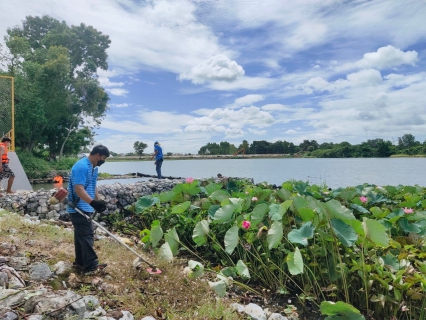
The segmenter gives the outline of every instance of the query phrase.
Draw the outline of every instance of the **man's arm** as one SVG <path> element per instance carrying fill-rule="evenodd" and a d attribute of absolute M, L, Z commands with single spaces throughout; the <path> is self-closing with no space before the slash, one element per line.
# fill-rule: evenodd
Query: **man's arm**
<path fill-rule="evenodd" d="M 75 191 L 78 197 L 85 202 L 89 204 L 90 204 L 93 199 L 89 196 L 84 187 L 84 185 L 78 184 L 76 185 L 75 186 Z"/>
<path fill-rule="evenodd" d="M 151 159 L 154 159 L 155 155 L 156 156 L 158 152 L 158 150 L 155 150 L 154 154 L 152 155 Z"/>
<path fill-rule="evenodd" d="M 98 189 L 96 186 L 95 193 L 95 200 L 100 200 L 99 193 L 98 194 Z"/>

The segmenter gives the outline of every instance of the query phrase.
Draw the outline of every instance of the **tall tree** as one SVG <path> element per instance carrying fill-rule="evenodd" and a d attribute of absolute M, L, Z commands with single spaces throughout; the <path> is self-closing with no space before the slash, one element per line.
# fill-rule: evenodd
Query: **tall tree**
<path fill-rule="evenodd" d="M 36 17 L 28 16 L 21 26 L 8 29 L 5 39 L 6 44 L 12 56 L 8 72 L 17 78 L 16 105 L 17 114 L 16 125 L 17 144 L 24 149 L 30 150 L 38 144 L 48 146 L 51 158 L 61 157 L 64 153 L 75 152 L 75 144 L 81 142 L 80 148 L 91 142 L 94 134 L 93 129 L 99 125 L 107 109 L 108 94 L 99 85 L 96 72 L 98 68 L 106 70 L 108 68 L 106 51 L 110 43 L 109 37 L 103 34 L 92 27 L 81 24 L 77 26 L 68 26 L 65 21 L 61 22 L 48 16 Z M 82 135 L 86 137 L 81 139 Z"/>
<path fill-rule="evenodd" d="M 411 134 L 405 134 L 401 137 L 398 137 L 398 146 L 401 148 L 407 148 L 412 147 L 416 145 L 417 145 L 421 144 L 415 140 L 415 136 L 414 136 Z"/>
<path fill-rule="evenodd" d="M 146 143 L 137 141 L 134 144 L 134 149 L 136 153 L 137 154 L 141 157 L 142 156 L 144 151 L 148 146 Z"/>

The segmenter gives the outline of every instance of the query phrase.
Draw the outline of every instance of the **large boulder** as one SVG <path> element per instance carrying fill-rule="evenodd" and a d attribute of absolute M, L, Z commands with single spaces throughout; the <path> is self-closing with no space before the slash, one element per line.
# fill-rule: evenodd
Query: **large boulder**
<path fill-rule="evenodd" d="M 50 269 L 48 265 L 45 263 L 40 263 L 42 262 L 38 263 L 34 263 L 31 267 L 30 272 L 30 279 L 34 281 L 44 281 L 50 278 L 53 274 Z"/>
<path fill-rule="evenodd" d="M 26 294 L 24 291 L 22 291 L 11 289 L 1 289 L 0 287 L 0 310 L 1 310 L 18 305 L 22 302 L 24 301 Z"/>
<path fill-rule="evenodd" d="M 32 297 L 25 303 L 24 308 L 26 313 L 47 314 L 52 318 L 60 320 L 70 318 L 72 317 L 76 319 L 83 319 L 86 309 L 86 305 L 81 296 L 72 291 L 58 290 L 59 291 L 49 292 L 36 296 Z"/>

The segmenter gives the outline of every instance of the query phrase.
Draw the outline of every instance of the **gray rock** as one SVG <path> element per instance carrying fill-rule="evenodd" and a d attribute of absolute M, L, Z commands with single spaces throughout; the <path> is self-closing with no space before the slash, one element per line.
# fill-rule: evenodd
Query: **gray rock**
<path fill-rule="evenodd" d="M 43 281 L 48 279 L 53 275 L 49 267 L 46 263 L 35 263 L 31 266 L 30 273 L 30 279 L 34 281 Z"/>
<path fill-rule="evenodd" d="M 8 285 L 9 279 L 8 274 L 7 274 L 4 272 L 0 272 L 0 288 L 6 288 Z"/>
<path fill-rule="evenodd" d="M 44 314 L 53 311 L 66 305 L 72 303 L 65 308 L 59 310 L 50 314 L 50 317 L 60 320 L 69 318 L 74 317 L 82 320 L 86 311 L 86 306 L 83 300 L 79 295 L 74 292 L 70 291 L 59 290 L 52 292 L 47 292 L 40 295 L 31 297 L 24 305 L 25 313 L 31 313 Z"/>
<path fill-rule="evenodd" d="M 37 242 L 36 240 L 28 240 L 26 243 L 26 245 L 30 246 L 34 246 L 38 243 Z"/>
<path fill-rule="evenodd" d="M 25 293 L 26 292 L 22 291 L 18 293 L 19 290 L 9 289 L 0 289 L 0 310 L 5 309 L 5 308 L 20 304 L 25 298 Z"/>
<path fill-rule="evenodd" d="M 10 258 L 10 260 L 9 265 L 18 270 L 21 270 L 27 267 L 29 263 L 29 259 L 25 256 L 21 256 L 23 257 L 14 257 Z"/>
<path fill-rule="evenodd" d="M 31 320 L 42 320 L 43 318 L 43 316 L 41 315 L 31 315 L 26 319 Z"/>
<path fill-rule="evenodd" d="M 272 313 L 268 319 L 269 320 L 288 320 L 288 318 L 277 313 Z"/>
<path fill-rule="evenodd" d="M 69 263 L 62 261 L 58 261 L 53 267 L 53 271 L 58 275 L 64 275 L 69 274 L 72 270 L 72 265 Z"/>
<path fill-rule="evenodd" d="M 26 287 L 22 283 L 16 276 L 12 275 L 12 276 L 9 280 L 9 288 L 12 289 L 18 289 Z"/>
<path fill-rule="evenodd" d="M 231 309 L 239 313 L 244 313 L 245 311 L 245 307 L 242 305 L 238 303 L 232 303 L 230 306 Z"/>
<path fill-rule="evenodd" d="M 93 310 L 99 306 L 100 304 L 99 300 L 94 296 L 90 295 L 88 295 L 83 297 L 83 301 L 85 302 L 86 308 L 88 310 Z"/>
<path fill-rule="evenodd" d="M 0 244 L 0 254 L 3 255 L 9 255 L 16 250 L 16 246 L 10 244 L 5 242 L 1 243 Z"/>
<path fill-rule="evenodd" d="M 119 320 L 134 320 L 134 318 L 132 314 L 128 311 L 121 311 L 123 315 L 120 319 L 119 317 Z"/>
<path fill-rule="evenodd" d="M 17 320 L 18 318 L 18 317 L 14 312 L 10 312 L 10 311 L 5 313 L 3 314 L 4 315 L 0 314 L 0 320 Z"/>
<path fill-rule="evenodd" d="M 256 304 L 251 303 L 244 307 L 244 312 L 254 320 L 267 320 L 266 315 L 262 308 Z"/>
<path fill-rule="evenodd" d="M 62 209 L 62 205 L 61 204 L 58 204 L 54 205 L 50 205 L 50 209 L 52 210 L 59 211 Z"/>
<path fill-rule="evenodd" d="M 53 211 L 49 211 L 46 215 L 46 218 L 49 219 L 54 219 L 58 214 L 55 210 L 51 210 Z"/>
<path fill-rule="evenodd" d="M 157 319 L 151 316 L 147 316 L 141 319 L 142 320 L 155 320 Z"/>
<path fill-rule="evenodd" d="M 84 314 L 84 318 L 87 319 L 93 319 L 94 317 L 105 316 L 107 312 L 101 307 L 99 307 L 94 310 L 89 312 L 87 310 Z"/>

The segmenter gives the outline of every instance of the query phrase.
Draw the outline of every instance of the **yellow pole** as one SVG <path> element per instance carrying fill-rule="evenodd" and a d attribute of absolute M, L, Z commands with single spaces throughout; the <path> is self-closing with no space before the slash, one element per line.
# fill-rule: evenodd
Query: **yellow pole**
<path fill-rule="evenodd" d="M 14 121 L 14 77 L 8 76 L 1 76 L 0 74 L 0 78 L 9 79 L 11 80 L 11 107 L 12 111 L 11 118 L 11 130 L 7 133 L 9 133 L 12 141 L 10 148 L 10 151 L 15 151 L 15 140 Z"/>
<path fill-rule="evenodd" d="M 12 127 L 11 131 L 12 135 L 12 147 L 11 151 L 15 151 L 15 140 L 14 115 L 14 79 L 12 76 L 11 81 L 11 87 L 12 109 L 12 113 L 11 117 L 12 121 Z"/>

